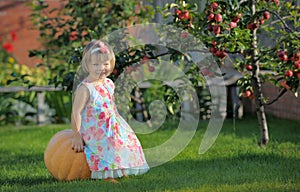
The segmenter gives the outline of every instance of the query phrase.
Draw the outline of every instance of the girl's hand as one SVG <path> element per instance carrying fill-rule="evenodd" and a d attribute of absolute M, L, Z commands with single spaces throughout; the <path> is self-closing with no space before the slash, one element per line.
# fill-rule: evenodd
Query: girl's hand
<path fill-rule="evenodd" d="M 81 134 L 78 132 L 74 133 L 73 132 L 72 145 L 72 149 L 76 152 L 82 152 L 84 147 L 83 142 L 83 140 Z"/>

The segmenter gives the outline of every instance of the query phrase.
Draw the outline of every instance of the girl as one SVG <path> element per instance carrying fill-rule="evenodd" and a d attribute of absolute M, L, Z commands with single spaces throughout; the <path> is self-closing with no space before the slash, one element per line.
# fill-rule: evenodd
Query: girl
<path fill-rule="evenodd" d="M 79 84 L 75 94 L 72 112 L 72 125 L 73 135 L 72 148 L 77 152 L 84 151 L 91 173 L 91 178 L 98 179 L 108 179 L 116 182 L 114 178 L 130 175 L 135 175 L 142 174 L 148 171 L 149 167 L 145 159 L 143 151 L 140 143 L 132 129 L 118 113 L 114 100 L 114 86 L 113 81 L 107 78 L 113 70 L 115 63 L 115 57 L 111 48 L 105 43 L 98 40 L 94 40 L 85 47 L 81 64 L 82 69 L 88 76 Z"/>

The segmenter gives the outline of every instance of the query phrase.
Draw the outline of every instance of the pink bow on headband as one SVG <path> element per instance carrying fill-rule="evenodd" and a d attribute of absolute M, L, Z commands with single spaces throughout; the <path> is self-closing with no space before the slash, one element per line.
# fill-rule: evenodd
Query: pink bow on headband
<path fill-rule="evenodd" d="M 99 44 L 99 47 L 95 48 L 91 51 L 91 54 L 95 53 L 96 51 L 100 51 L 100 53 L 105 53 L 105 54 L 109 53 L 108 47 L 102 42 L 99 42 L 98 46 Z"/>

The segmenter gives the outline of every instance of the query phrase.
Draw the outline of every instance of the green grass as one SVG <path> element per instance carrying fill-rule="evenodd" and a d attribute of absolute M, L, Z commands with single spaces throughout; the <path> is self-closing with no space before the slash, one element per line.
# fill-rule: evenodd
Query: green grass
<path fill-rule="evenodd" d="M 231 120 L 226 120 L 220 134 L 212 148 L 202 155 L 198 154 L 199 147 L 207 122 L 201 122 L 193 139 L 184 151 L 167 163 L 150 169 L 149 173 L 139 176 L 132 176 L 120 179 L 120 184 L 113 184 L 99 180 L 90 180 L 66 182 L 56 181 L 48 172 L 43 161 L 43 153 L 50 138 L 59 130 L 68 129 L 69 125 L 62 125 L 11 127 L 0 127 L 0 191 L 71 191 L 168 191 L 273 191 L 300 191 L 300 131 L 299 122 L 283 120 L 269 117 L 270 142 L 266 150 L 257 146 L 259 134 L 256 118 L 249 118 L 236 121 L 236 128 L 234 132 Z M 138 135 L 145 148 L 161 143 L 172 135 L 175 130 L 169 128 L 177 125 L 173 122 L 165 125 L 163 129 L 148 135 Z"/>

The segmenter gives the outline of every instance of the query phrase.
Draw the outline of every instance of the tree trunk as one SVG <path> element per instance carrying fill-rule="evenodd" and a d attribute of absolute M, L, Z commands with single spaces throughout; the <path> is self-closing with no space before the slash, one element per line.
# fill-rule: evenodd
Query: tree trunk
<path fill-rule="evenodd" d="M 256 109 L 257 116 L 260 129 L 260 138 L 259 145 L 261 145 L 266 146 L 269 140 L 268 128 L 267 121 L 265 113 L 264 106 L 262 102 L 263 96 L 261 88 L 261 81 L 259 75 L 259 69 L 260 71 L 259 63 L 260 63 L 258 55 L 257 42 L 257 28 L 252 31 L 253 38 L 252 39 L 252 47 L 253 49 L 251 54 L 252 54 L 253 67 L 252 76 L 252 84 L 254 92 Z M 253 0 L 252 3 L 252 9 L 253 15 L 254 15 L 256 11 L 255 6 L 255 1 Z M 253 22 L 257 22 L 256 20 Z"/>

